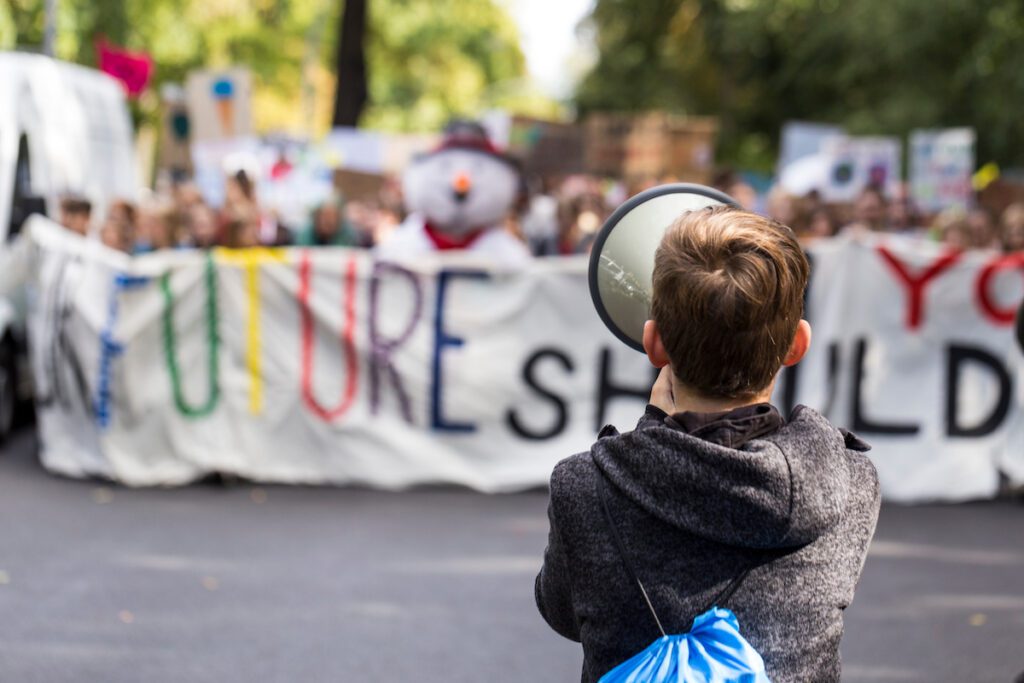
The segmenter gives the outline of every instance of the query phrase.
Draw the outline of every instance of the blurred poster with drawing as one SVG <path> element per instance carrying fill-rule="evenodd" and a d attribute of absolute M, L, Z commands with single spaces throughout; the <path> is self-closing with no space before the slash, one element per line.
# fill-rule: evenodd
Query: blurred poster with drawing
<path fill-rule="evenodd" d="M 912 196 L 917 206 L 923 211 L 936 212 L 949 208 L 957 208 L 966 212 L 970 201 L 972 190 L 971 178 L 975 162 L 974 148 L 975 144 L 975 131 L 970 128 L 954 128 L 942 130 L 914 130 L 910 137 L 910 179 Z"/>
<path fill-rule="evenodd" d="M 252 135 L 252 113 L 251 108 L 252 78 L 249 69 L 234 67 L 229 69 L 196 71 L 189 73 L 186 82 L 186 96 L 190 118 L 190 133 L 193 141 L 221 140 Z"/>
<path fill-rule="evenodd" d="M 825 141 L 821 152 L 828 161 L 828 173 L 821 191 L 825 200 L 831 202 L 852 202 L 865 187 L 872 185 L 882 188 L 887 196 L 893 196 L 901 177 L 901 142 L 897 137 L 834 137 Z"/>
<path fill-rule="evenodd" d="M 166 83 L 161 88 L 161 127 L 158 157 L 158 167 L 170 170 L 173 176 L 186 176 L 192 173 L 192 164 L 189 143 L 191 135 L 191 125 L 184 88 L 177 83 Z"/>

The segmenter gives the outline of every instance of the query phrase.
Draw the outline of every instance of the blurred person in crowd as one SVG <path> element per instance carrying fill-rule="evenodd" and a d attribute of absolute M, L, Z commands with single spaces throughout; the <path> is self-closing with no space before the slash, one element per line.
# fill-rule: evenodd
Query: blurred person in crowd
<path fill-rule="evenodd" d="M 299 246 L 333 246 L 364 247 L 369 246 L 369 240 L 358 232 L 349 222 L 344 215 L 345 207 L 337 197 L 333 197 L 319 204 L 312 213 L 310 223 L 296 235 L 295 244 Z M 357 214 L 365 207 L 356 207 Z"/>
<path fill-rule="evenodd" d="M 777 185 L 769 192 L 766 207 L 767 215 L 786 226 L 790 227 L 796 231 L 796 227 L 794 227 L 798 222 L 799 208 L 797 199 L 784 190 L 781 186 Z"/>
<path fill-rule="evenodd" d="M 208 249 L 219 245 L 220 229 L 216 212 L 203 202 L 201 201 L 192 205 L 183 211 L 184 223 L 187 234 L 182 246 L 203 249 Z"/>
<path fill-rule="evenodd" d="M 113 249 L 131 254 L 134 250 L 135 244 L 135 235 L 136 213 L 135 207 L 131 203 L 121 200 L 116 200 L 109 206 L 106 219 L 101 229 L 100 237 L 103 244 Z"/>
<path fill-rule="evenodd" d="M 603 202 L 600 196 L 582 195 L 561 203 L 559 209 L 559 230 L 557 236 L 539 242 L 536 246 L 536 256 L 565 256 L 589 253 L 591 247 L 603 220 Z"/>
<path fill-rule="evenodd" d="M 971 247 L 970 231 L 967 224 L 966 217 L 963 212 L 956 208 L 952 208 L 941 212 L 935 217 L 932 226 L 932 232 L 941 242 L 955 249 L 966 249 Z"/>
<path fill-rule="evenodd" d="M 990 212 L 982 207 L 977 207 L 968 212 L 966 219 L 969 243 L 969 247 L 981 249 L 1000 249 L 1001 245 L 993 218 Z"/>
<path fill-rule="evenodd" d="M 727 168 L 717 171 L 712 180 L 712 186 L 730 196 L 742 207 L 747 210 L 755 210 L 757 203 L 757 191 L 732 169 Z M 666 178 L 662 182 L 679 182 L 674 178 L 670 179 Z"/>
<path fill-rule="evenodd" d="M 523 210 L 519 216 L 519 225 L 523 236 L 534 255 L 540 255 L 540 251 L 545 243 L 556 238 L 559 232 L 559 209 L 558 200 L 550 193 L 548 184 L 541 178 L 535 178 L 531 181 L 532 191 Z"/>
<path fill-rule="evenodd" d="M 135 206 L 130 202 L 122 200 L 114 200 L 110 205 L 108 209 L 107 220 L 115 220 L 126 224 L 134 228 L 137 218 L 137 214 Z"/>
<path fill-rule="evenodd" d="M 803 235 L 798 235 L 804 243 L 824 238 L 829 238 L 835 236 L 838 229 L 838 225 L 833 213 L 828 207 L 823 204 L 813 209 L 809 216 L 806 230 Z"/>
<path fill-rule="evenodd" d="M 293 244 L 293 237 L 292 230 L 282 221 L 278 212 L 276 210 L 268 212 L 264 212 L 260 214 L 259 232 L 258 237 L 261 245 L 271 247 L 278 247 L 289 246 Z"/>
<path fill-rule="evenodd" d="M 235 173 L 228 176 L 225 187 L 225 207 L 233 207 L 243 205 L 251 205 L 255 204 L 255 192 L 253 184 L 249 176 L 245 170 L 240 170 Z"/>
<path fill-rule="evenodd" d="M 270 177 L 274 180 L 279 180 L 284 178 L 293 171 L 294 166 L 288 157 L 286 149 L 282 147 L 278 151 L 277 158 L 270 170 Z"/>
<path fill-rule="evenodd" d="M 66 196 L 60 200 L 60 223 L 69 230 L 83 236 L 88 234 L 92 208 L 91 202 L 83 197 L 77 196 Z"/>
<path fill-rule="evenodd" d="M 999 237 L 1004 252 L 1024 251 L 1024 203 L 1014 203 L 1007 207 L 1001 216 Z"/>
<path fill-rule="evenodd" d="M 240 170 L 227 178 L 225 200 L 223 210 L 225 226 L 231 226 L 225 233 L 226 238 L 231 245 L 258 246 L 284 246 L 291 243 L 291 235 L 275 213 L 264 211 L 259 205 L 253 180 L 247 171 Z M 254 243 L 248 244 L 254 239 Z"/>
<path fill-rule="evenodd" d="M 757 208 L 757 192 L 750 184 L 741 179 L 739 179 L 730 185 L 726 191 L 727 194 L 735 200 L 745 210 L 752 211 Z"/>
<path fill-rule="evenodd" d="M 370 248 L 377 243 L 375 236 L 377 225 L 381 218 L 381 214 L 375 201 L 354 200 L 345 202 L 342 214 L 342 226 L 351 232 L 353 244 L 349 245 L 363 248 Z"/>
<path fill-rule="evenodd" d="M 186 214 L 194 206 L 205 203 L 201 192 L 195 183 L 187 180 L 178 183 L 174 185 L 173 196 L 174 203 L 179 210 Z"/>
<path fill-rule="evenodd" d="M 157 201 L 151 201 L 142 205 L 137 212 L 137 219 L 135 239 L 133 253 L 143 253 L 176 247 L 178 243 L 176 231 L 175 211 L 171 205 Z"/>
<path fill-rule="evenodd" d="M 248 248 L 260 246 L 260 216 L 255 206 L 250 204 L 239 203 L 222 212 L 222 245 L 229 248 Z"/>
<path fill-rule="evenodd" d="M 390 237 L 399 226 L 403 219 L 403 215 L 400 204 L 395 204 L 385 201 L 374 209 L 374 216 L 369 233 L 370 239 L 370 243 L 373 245 L 381 244 Z"/>
<path fill-rule="evenodd" d="M 890 231 L 899 233 L 916 232 L 923 230 L 923 222 L 910 194 L 908 185 L 900 182 L 892 200 L 888 206 L 888 226 Z"/>
<path fill-rule="evenodd" d="M 887 218 L 888 204 L 881 186 L 874 184 L 869 184 L 859 194 L 854 205 L 854 223 L 846 228 L 866 230 L 872 232 L 884 232 L 888 230 L 888 222 Z"/>

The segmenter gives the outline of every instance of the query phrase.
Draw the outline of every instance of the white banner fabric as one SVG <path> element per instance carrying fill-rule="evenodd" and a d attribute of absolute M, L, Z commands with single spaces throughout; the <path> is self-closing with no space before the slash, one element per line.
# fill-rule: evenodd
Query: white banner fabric
<path fill-rule="evenodd" d="M 588 448 L 603 423 L 630 429 L 642 412 L 655 374 L 644 357 L 624 347 L 605 330 L 590 304 L 583 258 L 537 260 L 524 270 L 502 270 L 462 254 L 434 256 L 403 264 L 376 262 L 372 253 L 330 248 L 158 253 L 132 259 L 76 238 L 43 219 L 33 219 L 35 277 L 30 333 L 43 461 L 50 470 L 73 476 L 100 475 L 134 486 L 182 484 L 218 471 L 264 482 L 354 484 L 393 489 L 428 483 L 454 483 L 493 493 L 544 485 L 556 461 Z M 870 441 L 886 498 L 901 501 L 983 498 L 995 495 L 1002 476 L 1024 485 L 1024 360 L 1011 334 L 1013 310 L 1024 294 L 1024 256 L 989 253 L 946 254 L 939 246 L 918 242 L 833 240 L 811 246 L 814 271 L 806 312 L 815 332 L 811 352 L 797 371 L 784 373 L 776 389 L 776 405 L 808 404 Z"/>

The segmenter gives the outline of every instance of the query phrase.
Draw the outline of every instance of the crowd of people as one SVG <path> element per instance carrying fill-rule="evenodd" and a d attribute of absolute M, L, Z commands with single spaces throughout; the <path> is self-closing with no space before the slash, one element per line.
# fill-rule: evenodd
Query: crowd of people
<path fill-rule="evenodd" d="M 137 205 L 121 200 L 115 201 L 109 206 L 99 230 L 99 238 L 107 246 L 126 253 L 139 254 L 164 249 L 202 249 L 216 247 L 241 248 L 263 246 L 334 246 L 371 247 L 382 239 L 382 234 L 399 223 L 400 209 L 393 203 L 346 202 L 340 192 L 336 192 L 312 209 L 305 225 L 288 225 L 276 212 L 261 205 L 252 179 L 242 170 L 225 179 L 225 196 L 222 206 L 216 208 L 206 201 L 197 186 L 191 182 L 179 182 L 165 192 L 153 193 Z M 91 208 L 87 200 L 67 197 L 62 203 L 62 223 L 70 229 L 85 234 L 88 229 Z M 382 190 L 382 199 L 388 195 Z"/>
<path fill-rule="evenodd" d="M 252 179 L 243 170 L 227 177 L 223 206 L 211 206 L 193 182 L 181 182 L 136 204 L 118 200 L 108 207 L 97 235 L 106 246 L 134 255 L 162 249 L 274 246 L 341 246 L 371 248 L 385 240 L 404 218 L 400 184 L 395 178 L 387 179 L 373 197 L 346 198 L 340 187 L 310 211 L 304 225 L 287 225 L 276 212 L 261 205 Z M 889 197 L 880 186 L 865 187 L 851 205 L 826 204 L 816 191 L 797 198 L 776 187 L 762 200 L 750 186 L 733 173 L 721 173 L 713 183 L 746 208 L 776 219 L 792 228 L 803 242 L 850 233 L 882 233 L 914 235 L 964 249 L 981 248 L 1009 251 L 1024 250 L 1024 203 L 1012 203 L 997 216 L 980 206 L 967 211 L 952 209 L 928 216 L 918 210 L 904 185 Z M 528 183 L 519 201 L 508 217 L 504 228 L 526 243 L 535 256 L 586 254 L 602 223 L 624 199 L 657 183 L 629 184 L 587 175 L 573 175 L 556 181 L 535 179 Z M 82 235 L 90 233 L 92 207 L 87 199 L 67 196 L 61 203 L 61 223 Z"/>
<path fill-rule="evenodd" d="M 901 183 L 890 197 L 882 186 L 870 185 L 862 189 L 852 204 L 827 204 L 815 190 L 800 198 L 790 195 L 777 185 L 768 195 L 762 212 L 791 227 L 803 242 L 846 234 L 868 233 L 901 234 L 937 241 L 959 249 L 994 249 L 1008 252 L 1024 250 L 1024 203 L 1012 203 L 997 215 L 979 204 L 966 211 L 953 207 L 930 216 L 916 206 L 906 184 Z M 757 210 L 755 194 L 744 182 L 729 174 L 715 184 L 734 197 L 747 208 Z"/>

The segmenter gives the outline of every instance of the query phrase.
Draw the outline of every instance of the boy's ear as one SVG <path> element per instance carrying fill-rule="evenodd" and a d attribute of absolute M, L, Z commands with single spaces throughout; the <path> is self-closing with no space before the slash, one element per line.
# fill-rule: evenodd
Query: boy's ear
<path fill-rule="evenodd" d="M 654 320 L 646 320 L 643 332 L 643 347 L 652 365 L 658 368 L 662 368 L 669 364 L 670 361 L 666 351 L 661 337 Z"/>
<path fill-rule="evenodd" d="M 796 364 L 803 358 L 810 346 L 812 335 L 810 324 L 805 320 L 800 320 L 792 343 L 783 361 L 783 366 L 791 366 Z"/>

